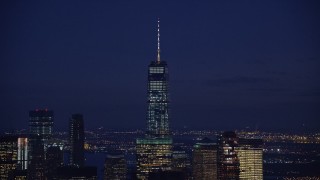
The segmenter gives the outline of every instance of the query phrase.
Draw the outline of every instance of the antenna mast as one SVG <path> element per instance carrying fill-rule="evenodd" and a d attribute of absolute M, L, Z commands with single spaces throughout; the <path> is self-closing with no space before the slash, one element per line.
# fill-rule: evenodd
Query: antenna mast
<path fill-rule="evenodd" d="M 157 63 L 160 63 L 160 20 L 158 17 L 158 21 L 157 32 L 158 32 L 157 37 L 157 47 L 158 45 L 157 50 Z"/>

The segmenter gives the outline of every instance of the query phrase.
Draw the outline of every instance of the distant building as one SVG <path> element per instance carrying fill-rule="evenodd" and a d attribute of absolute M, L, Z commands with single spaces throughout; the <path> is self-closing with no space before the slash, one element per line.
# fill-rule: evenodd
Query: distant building
<path fill-rule="evenodd" d="M 104 180 L 125 180 L 127 177 L 127 167 L 126 160 L 123 154 L 111 154 L 106 156 L 108 157 L 106 158 L 104 168 L 105 166 L 104 175 Z"/>
<path fill-rule="evenodd" d="M 163 171 L 167 171 L 171 170 L 172 150 L 172 139 L 170 135 L 169 128 L 169 92 L 168 84 L 169 78 L 168 67 L 166 62 L 160 60 L 160 37 L 159 20 L 158 23 L 158 39 L 157 60 L 151 62 L 148 68 L 148 97 L 147 122 L 147 126 L 146 137 L 144 138 L 137 139 L 136 143 L 137 157 L 137 175 L 138 179 L 148 179 L 149 173 L 154 172 Z"/>
<path fill-rule="evenodd" d="M 187 152 L 180 147 L 179 146 L 175 146 L 173 149 L 172 154 L 172 169 L 173 171 L 177 171 L 184 172 L 186 175 L 187 177 L 189 174 L 190 169 L 191 171 L 191 165 L 190 158 Z"/>
<path fill-rule="evenodd" d="M 42 142 L 43 145 L 46 145 L 47 141 L 51 139 L 52 135 L 53 123 L 54 115 L 53 111 L 52 111 L 45 109 L 35 109 L 37 110 L 30 111 L 29 114 L 29 144 L 31 148 L 32 148 L 33 142 L 34 141 L 38 141 L 39 137 Z M 31 149 L 28 150 L 32 151 L 32 149 Z"/>
<path fill-rule="evenodd" d="M 18 147 L 18 137 L 16 136 L 0 136 L 0 179 L 9 179 L 9 176 L 15 171 L 17 167 Z"/>
<path fill-rule="evenodd" d="M 33 138 L 31 148 L 30 155 L 32 158 L 30 159 L 30 163 L 28 167 L 28 179 L 31 180 L 45 180 L 45 156 L 44 143 L 41 136 L 39 134 L 38 139 L 36 135 L 33 135 Z"/>
<path fill-rule="evenodd" d="M 81 114 L 73 114 L 71 118 L 70 119 L 69 128 L 70 144 L 71 148 L 70 161 L 70 165 L 83 166 L 84 166 L 84 122 L 83 115 Z"/>
<path fill-rule="evenodd" d="M 238 138 L 235 132 L 225 132 L 221 134 L 218 138 L 218 167 L 218 173 L 219 179 L 224 180 L 238 180 L 239 178 L 239 166 L 240 166 L 238 157 L 235 149 L 238 147 Z"/>
<path fill-rule="evenodd" d="M 137 154 L 137 178 L 140 179 L 148 179 L 149 172 L 150 173 L 154 171 L 156 172 L 161 171 L 169 171 L 171 170 L 172 148 L 172 139 L 170 138 L 164 139 L 166 138 L 146 138 L 144 139 L 137 139 L 137 144 L 136 148 Z"/>
<path fill-rule="evenodd" d="M 239 166 L 240 172 L 239 177 L 244 180 L 251 179 L 259 180 L 263 180 L 263 156 L 262 139 L 241 139 L 240 137 L 239 142 L 239 147 L 236 147 L 235 150 L 237 154 L 240 164 L 240 168 Z"/>
<path fill-rule="evenodd" d="M 147 133 L 146 131 L 147 136 L 152 138 L 155 137 L 164 138 L 169 136 L 169 89 L 168 85 L 169 76 L 167 63 L 164 61 L 152 61 L 149 66 L 148 73 L 148 98 L 147 121 Z"/>
<path fill-rule="evenodd" d="M 53 179 L 54 176 L 57 172 L 57 168 L 63 165 L 63 153 L 60 149 L 60 147 L 56 146 L 51 146 L 50 148 L 49 146 L 46 152 L 46 178 L 49 179 Z"/>
<path fill-rule="evenodd" d="M 54 180 L 97 180 L 97 168 L 95 167 L 87 166 L 89 167 L 84 167 L 68 166 L 64 166 L 66 167 L 61 167 L 57 168 L 57 172 L 55 175 Z"/>
<path fill-rule="evenodd" d="M 54 116 L 53 112 L 46 109 L 37 110 L 37 109 L 29 112 L 29 151 L 28 155 L 29 155 L 28 175 L 28 179 L 37 180 L 41 180 L 45 178 L 45 148 L 48 142 L 52 137 L 53 120 Z"/>
<path fill-rule="evenodd" d="M 28 151 L 29 153 L 28 146 L 28 138 L 26 137 L 19 137 L 18 140 L 18 169 L 22 170 L 26 170 L 28 167 Z"/>
<path fill-rule="evenodd" d="M 192 170 L 193 174 L 193 178 L 197 180 L 216 180 L 218 177 L 217 172 L 218 174 L 218 158 L 217 153 L 218 149 L 216 143 L 215 143 L 211 140 L 208 138 L 204 138 L 204 139 L 194 145 L 193 152 Z"/>

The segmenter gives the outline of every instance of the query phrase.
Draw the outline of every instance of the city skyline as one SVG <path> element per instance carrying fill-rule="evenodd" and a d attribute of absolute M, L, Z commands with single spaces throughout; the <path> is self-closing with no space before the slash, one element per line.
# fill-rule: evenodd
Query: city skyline
<path fill-rule="evenodd" d="M 157 5 L 145 2 L 129 3 L 79 2 L 75 3 L 58 1 L 54 2 L 17 3 L 1 2 L 3 27 L 0 32 L 2 52 L 1 59 L 1 82 L 4 86 L 0 93 L 3 100 L 0 110 L 4 123 L 0 131 L 27 128 L 28 111 L 37 108 L 42 109 L 47 108 L 55 112 L 54 129 L 67 130 L 68 119 L 72 113 L 82 113 L 86 118 L 86 127 L 91 128 L 103 126 L 107 128 L 136 128 L 145 129 L 146 93 L 146 69 L 148 62 L 156 60 L 156 20 L 160 16 L 162 24 L 162 49 L 161 58 L 170 63 L 170 89 L 171 95 L 170 126 L 174 128 L 202 128 L 222 130 L 244 129 L 249 126 L 253 129 L 270 130 L 318 130 L 319 108 L 319 73 L 317 69 L 319 65 L 319 13 L 316 9 L 318 3 L 314 1 L 302 2 L 298 1 L 282 2 L 271 1 L 265 2 L 226 2 L 198 3 L 187 1 L 183 4 L 162 2 Z M 114 18 L 113 13 L 119 15 Z"/>

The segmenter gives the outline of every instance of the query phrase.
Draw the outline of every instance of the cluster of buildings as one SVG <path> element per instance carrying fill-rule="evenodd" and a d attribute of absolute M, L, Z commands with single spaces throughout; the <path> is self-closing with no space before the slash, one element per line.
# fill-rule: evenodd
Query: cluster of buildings
<path fill-rule="evenodd" d="M 168 84 L 169 76 L 167 63 L 160 60 L 160 44 L 159 21 L 158 23 L 158 41 L 157 60 L 150 63 L 148 70 L 147 128 L 144 137 L 136 139 L 136 173 L 129 175 L 125 156 L 118 152 L 108 154 L 105 160 L 104 175 L 104 179 L 140 179 L 144 180 L 149 179 L 187 179 L 206 180 L 213 179 L 227 180 L 248 179 L 263 180 L 263 152 L 261 139 L 246 139 L 238 138 L 234 132 L 225 132 L 221 134 L 216 142 L 206 138 L 193 145 L 192 162 L 188 162 L 186 152 L 178 148 L 173 148 L 173 141 L 169 127 L 169 89 Z M 29 134 L 23 137 L 17 136 L 0 136 L 0 179 L 30 179 L 34 180 L 53 179 L 97 179 L 97 167 L 85 166 L 84 145 L 84 120 L 82 114 L 73 114 L 70 119 L 69 130 L 70 155 L 68 164 L 63 162 L 63 147 L 51 143 L 53 122 L 53 111 L 45 110 L 38 110 L 30 111 L 29 116 Z M 191 165 L 192 169 L 191 172 L 186 168 Z"/>
<path fill-rule="evenodd" d="M 54 115 L 53 112 L 46 109 L 40 110 L 29 111 L 29 133 L 26 135 L 6 135 L 0 136 L 0 179 L 10 179 L 19 180 L 28 179 L 32 180 L 59 179 L 73 179 L 78 178 L 95 179 L 97 178 L 96 167 L 91 167 L 85 166 L 84 145 L 84 124 L 83 116 L 80 114 L 73 114 L 70 119 L 69 130 L 70 155 L 68 163 L 64 163 L 64 157 L 63 146 L 52 143 L 52 132 Z"/>
<path fill-rule="evenodd" d="M 140 138 L 136 140 L 137 174 L 137 179 L 154 179 L 158 177 L 162 179 L 220 179 L 224 180 L 231 179 L 263 179 L 263 152 L 261 139 L 239 139 L 234 132 L 226 132 L 219 136 L 217 144 L 206 138 L 196 144 L 193 149 L 192 160 L 192 175 L 187 173 L 186 169 L 187 162 L 184 162 L 184 152 L 173 150 L 173 141 L 169 129 L 169 92 L 168 84 L 169 76 L 167 63 L 160 60 L 159 21 L 158 23 L 158 49 L 157 60 L 150 63 L 148 71 L 148 97 L 147 102 L 148 106 L 147 113 L 147 129 L 144 138 Z"/>

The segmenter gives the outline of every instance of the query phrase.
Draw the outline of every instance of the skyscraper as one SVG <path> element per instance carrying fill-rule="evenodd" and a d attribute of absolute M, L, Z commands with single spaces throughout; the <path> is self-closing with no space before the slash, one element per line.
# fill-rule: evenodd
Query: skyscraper
<path fill-rule="evenodd" d="M 71 151 L 70 158 L 70 164 L 73 165 L 81 167 L 84 166 L 84 124 L 83 115 L 81 114 L 73 114 L 71 118 L 70 117 L 69 131 Z"/>
<path fill-rule="evenodd" d="M 30 111 L 29 114 L 29 143 L 32 147 L 34 139 L 36 138 L 40 138 L 44 145 L 46 145 L 48 139 L 49 140 L 52 136 L 53 120 L 54 116 L 53 111 L 50 111 L 46 109 L 41 110 L 37 109 L 33 111 Z M 31 149 L 30 149 L 31 151 L 33 150 Z"/>
<path fill-rule="evenodd" d="M 46 109 L 41 110 L 35 109 L 37 110 L 31 111 L 29 113 L 29 160 L 30 164 L 28 167 L 28 179 L 35 179 L 33 180 L 40 179 L 44 179 L 45 155 L 45 148 L 47 144 L 47 142 L 51 139 L 52 135 L 53 121 L 53 111 L 50 111 Z"/>
<path fill-rule="evenodd" d="M 28 167 L 28 138 L 26 137 L 19 137 L 18 140 L 18 169 L 22 170 L 26 170 Z"/>
<path fill-rule="evenodd" d="M 167 62 L 161 61 L 160 56 L 160 22 L 158 19 L 158 29 L 157 27 L 158 37 L 157 60 L 150 63 L 148 70 L 148 95 L 147 102 L 148 106 L 147 113 L 147 125 L 146 136 L 145 138 L 137 139 L 136 143 L 137 157 L 137 177 L 140 179 L 147 179 L 150 172 L 161 171 L 166 171 L 171 169 L 172 144 L 172 140 L 170 136 L 169 127 L 169 106 L 168 83 L 169 78 Z"/>
<path fill-rule="evenodd" d="M 219 179 L 224 180 L 238 180 L 239 178 L 239 161 L 235 148 L 238 147 L 238 138 L 235 132 L 229 131 L 222 133 L 218 138 L 218 142 L 219 146 L 218 155 L 219 160 L 218 167 L 218 173 Z"/>
<path fill-rule="evenodd" d="M 164 138 L 169 136 L 169 109 L 168 104 L 169 106 L 168 87 L 168 70 L 167 63 L 163 61 L 157 60 L 155 63 L 154 61 L 149 65 L 148 78 L 148 99 L 147 122 L 147 136 L 152 138 L 155 137 L 159 137 Z"/>
<path fill-rule="evenodd" d="M 157 137 L 165 138 L 169 137 L 169 102 L 168 87 L 168 83 L 169 77 L 167 63 L 164 61 L 160 61 L 160 22 L 158 19 L 158 37 L 157 60 L 150 63 L 148 70 L 148 95 L 147 102 L 148 106 L 147 113 L 147 133 L 146 131 L 147 136 L 152 138 Z"/>
<path fill-rule="evenodd" d="M 152 172 L 167 171 L 171 170 L 171 166 L 172 146 L 172 140 L 169 138 L 147 138 L 147 137 L 143 139 L 137 139 L 136 145 L 137 157 L 137 178 L 140 179 L 148 179 L 148 175 Z"/>
<path fill-rule="evenodd" d="M 240 138 L 239 141 L 239 146 L 235 148 L 240 164 L 239 170 L 240 170 L 239 178 L 244 180 L 249 179 L 262 180 L 263 178 L 263 154 L 262 143 L 262 139 L 246 139 Z"/>
<path fill-rule="evenodd" d="M 44 143 L 41 136 L 39 135 L 35 135 L 31 138 L 33 138 L 32 143 L 31 145 L 32 149 L 30 153 L 32 158 L 30 159 L 30 163 L 28 167 L 28 179 L 31 180 L 45 180 L 45 156 Z"/>
<path fill-rule="evenodd" d="M 217 159 L 218 161 L 217 151 L 218 149 L 216 143 L 213 143 L 213 141 L 207 138 L 204 138 L 204 139 L 194 145 L 193 152 L 193 161 L 192 166 L 193 174 L 193 178 L 197 180 L 197 179 L 206 180 L 216 180 L 218 176 L 217 175 L 217 165 L 218 167 Z"/>

